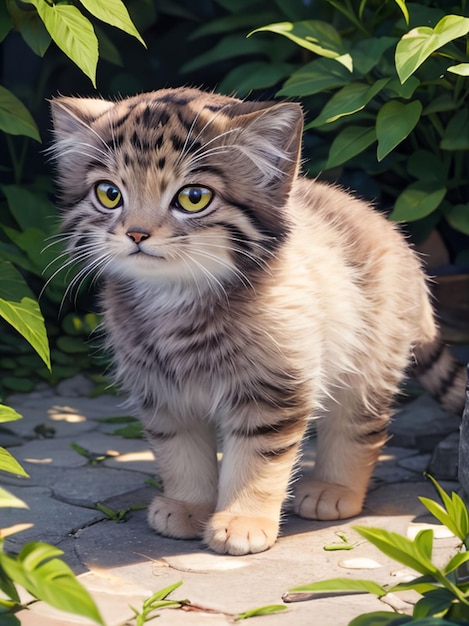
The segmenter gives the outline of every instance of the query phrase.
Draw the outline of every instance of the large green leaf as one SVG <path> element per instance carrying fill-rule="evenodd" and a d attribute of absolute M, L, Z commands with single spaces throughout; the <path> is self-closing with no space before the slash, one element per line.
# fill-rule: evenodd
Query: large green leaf
<path fill-rule="evenodd" d="M 389 217 L 394 221 L 405 221 L 410 222 L 421 219 L 429 215 L 438 208 L 445 196 L 447 191 L 445 187 L 437 183 L 431 184 L 425 181 L 418 181 L 411 184 L 401 192 L 396 201 L 395 206 Z"/>
<path fill-rule="evenodd" d="M 26 472 L 14 457 L 5 449 L 0 447 L 0 471 L 5 471 L 17 475 L 25 477 L 29 476 Z"/>
<path fill-rule="evenodd" d="M 18 135 L 24 135 L 32 138 L 39 142 L 41 141 L 38 129 L 34 120 L 28 110 L 19 99 L 8 90 L 0 85 L 0 129 L 9 134 Z"/>
<path fill-rule="evenodd" d="M 443 150 L 469 150 L 469 112 L 467 107 L 463 107 L 452 117 L 447 126 L 441 141 L 440 146 Z"/>
<path fill-rule="evenodd" d="M 446 44 L 455 39 L 465 35 L 469 32 L 469 18 L 464 17 L 457 15 L 446 15 L 432 28 L 425 26 L 421 26 L 413 29 L 403 36 L 396 46 L 395 60 L 396 68 L 399 77 L 402 83 L 412 74 L 416 71 L 425 60 L 434 52 Z"/>
<path fill-rule="evenodd" d="M 21 3 L 16 0 L 6 0 L 7 6 L 15 27 L 21 34 L 26 43 L 38 56 L 43 57 L 51 42 L 51 38 L 37 12 L 32 7 L 25 3 Z"/>
<path fill-rule="evenodd" d="M 86 617 L 103 626 L 104 622 L 93 600 L 86 589 L 79 582 L 69 567 L 61 560 L 55 557 L 63 552 L 50 545 L 41 543 L 31 543 L 24 546 L 17 557 L 8 556 L 4 553 L 0 553 L 0 564 L 9 577 L 35 597 L 46 602 L 57 609 L 69 612 Z"/>
<path fill-rule="evenodd" d="M 13 27 L 13 23 L 10 15 L 6 7 L 5 3 L 0 3 L 0 41 L 1 43 Z"/>
<path fill-rule="evenodd" d="M 398 145 L 411 133 L 419 121 L 422 109 L 422 104 L 417 100 L 405 105 L 397 100 L 390 100 L 381 107 L 378 113 L 376 120 L 376 134 L 378 142 L 377 151 L 377 160 L 381 161 Z"/>
<path fill-rule="evenodd" d="M 1 189 L 7 199 L 10 210 L 22 232 L 30 228 L 35 228 L 44 231 L 46 226 L 51 222 L 51 217 L 56 216 L 56 210 L 49 200 L 39 193 L 32 192 L 19 185 L 2 185 Z"/>
<path fill-rule="evenodd" d="M 363 151 L 376 140 L 376 132 L 374 128 L 350 125 L 343 129 L 335 138 L 330 149 L 326 169 L 332 168 L 346 162 Z"/>
<path fill-rule="evenodd" d="M 353 45 L 351 52 L 354 72 L 363 76 L 369 73 L 380 61 L 384 52 L 396 44 L 396 38 L 392 37 L 374 37 L 362 39 Z"/>
<path fill-rule="evenodd" d="M 428 575 L 432 575 L 438 571 L 436 567 L 428 557 L 428 546 L 426 540 L 423 548 L 419 540 L 413 541 L 397 533 L 370 527 L 358 526 L 353 528 L 361 535 L 385 554 L 391 558 L 413 569 L 422 574 Z M 420 531 L 425 533 L 428 531 Z"/>
<path fill-rule="evenodd" d="M 445 216 L 450 225 L 455 229 L 469 236 L 469 204 L 459 204 L 452 206 L 445 212 Z"/>
<path fill-rule="evenodd" d="M 335 62 L 334 60 L 326 58 L 319 58 L 305 65 L 291 75 L 277 95 L 289 97 L 294 96 L 303 96 L 312 95 L 332 89 L 343 86 L 350 82 L 352 78 L 352 74 L 342 65 Z"/>
<path fill-rule="evenodd" d="M 0 316 L 10 323 L 31 345 L 50 370 L 50 356 L 47 335 L 42 315 L 36 300 L 20 273 L 10 263 L 0 259 Z"/>
<path fill-rule="evenodd" d="M 332 122 L 344 116 L 350 115 L 363 109 L 377 94 L 385 86 L 389 79 L 380 79 L 371 86 L 362 82 L 354 82 L 345 86 L 331 97 L 318 116 L 313 121 L 306 125 L 306 129 L 311 128 L 315 128 Z"/>
<path fill-rule="evenodd" d="M 80 0 L 81 4 L 93 15 L 104 22 L 117 28 L 135 37 L 146 47 L 145 43 L 132 21 L 126 7 L 121 0 Z"/>
<path fill-rule="evenodd" d="M 334 59 L 344 65 L 351 72 L 353 68 L 352 59 L 346 46 L 337 30 L 330 24 L 326 22 L 318 20 L 307 20 L 296 22 L 284 22 L 271 24 L 257 29 L 251 32 L 248 36 L 258 32 L 272 32 L 283 36 L 289 39 L 298 45 L 318 55 Z"/>
<path fill-rule="evenodd" d="M 62 3 L 58 4 L 50 4 L 42 0 L 26 0 L 37 8 L 38 13 L 51 37 L 59 48 L 89 77 L 96 88 L 96 70 L 98 58 L 98 41 L 91 23 L 74 5 Z"/>

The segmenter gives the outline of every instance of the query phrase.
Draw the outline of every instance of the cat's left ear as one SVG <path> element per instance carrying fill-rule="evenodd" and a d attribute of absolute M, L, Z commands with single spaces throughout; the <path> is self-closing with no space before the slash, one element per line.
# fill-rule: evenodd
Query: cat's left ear
<path fill-rule="evenodd" d="M 295 103 L 265 103 L 266 107 L 254 111 L 239 115 L 235 118 L 236 124 L 240 129 L 240 133 L 236 136 L 236 141 L 244 153 L 253 163 L 262 175 L 263 183 L 266 186 L 278 180 L 293 179 L 297 172 L 299 164 L 304 120 L 303 113 L 300 105 Z M 256 103 L 256 108 L 262 105 L 262 103 Z"/>
<path fill-rule="evenodd" d="M 100 99 L 85 98 L 59 97 L 50 101 L 55 134 L 57 139 L 66 138 L 74 134 L 82 132 L 85 128 L 89 128 L 91 123 L 114 106 L 113 102 Z"/>

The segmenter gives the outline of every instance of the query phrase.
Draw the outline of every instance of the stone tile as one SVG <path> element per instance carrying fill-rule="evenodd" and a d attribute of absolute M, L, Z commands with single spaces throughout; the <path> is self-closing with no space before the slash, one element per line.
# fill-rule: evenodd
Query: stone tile
<path fill-rule="evenodd" d="M 392 436 L 392 445 L 414 448 L 423 452 L 432 451 L 437 443 L 451 432 L 459 431 L 460 418 L 454 414 L 446 412 L 432 399 L 426 395 L 422 395 L 417 399 L 404 406 L 401 410 L 396 413 L 389 429 Z"/>
<path fill-rule="evenodd" d="M 71 468 L 83 466 L 87 464 L 87 460 L 71 448 L 71 443 L 77 441 L 77 438 L 69 437 L 54 439 L 41 439 L 26 442 L 19 448 L 12 451 L 16 459 L 24 466 L 28 465 L 28 473 L 34 477 L 36 466 L 40 465 L 55 468 Z"/>
<path fill-rule="evenodd" d="M 55 497 L 72 504 L 83 506 L 94 507 L 97 502 L 103 502 L 111 497 L 132 491 L 142 487 L 147 476 L 138 472 L 112 469 L 99 464 L 76 469 L 67 469 L 60 473 L 52 487 Z"/>
<path fill-rule="evenodd" d="M 428 470 L 430 474 L 438 480 L 458 480 L 459 452 L 459 432 L 454 432 L 443 439 L 435 448 L 432 455 Z"/>
<path fill-rule="evenodd" d="M 13 486 L 7 489 L 28 504 L 29 509 L 2 509 L 2 527 L 6 528 L 17 524 L 32 523 L 32 527 L 18 534 L 12 535 L 6 539 L 7 549 L 17 551 L 21 546 L 30 541 L 42 541 L 56 545 L 71 533 L 101 518 L 102 514 L 97 511 L 79 507 L 59 501 L 52 497 L 50 489 L 43 487 L 26 487 L 20 488 Z"/>

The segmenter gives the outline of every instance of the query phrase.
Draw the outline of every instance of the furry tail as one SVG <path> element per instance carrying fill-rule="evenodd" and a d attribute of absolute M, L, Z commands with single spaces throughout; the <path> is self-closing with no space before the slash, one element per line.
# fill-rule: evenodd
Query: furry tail
<path fill-rule="evenodd" d="M 414 362 L 413 373 L 422 385 L 439 403 L 446 410 L 461 415 L 464 408 L 466 381 L 466 366 L 456 360 L 446 345 L 440 339 L 436 339 L 432 342 L 417 345 L 414 349 Z"/>

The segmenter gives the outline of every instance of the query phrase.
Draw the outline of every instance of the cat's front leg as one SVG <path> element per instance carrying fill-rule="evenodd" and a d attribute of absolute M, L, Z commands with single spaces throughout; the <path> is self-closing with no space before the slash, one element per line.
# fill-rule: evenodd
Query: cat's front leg
<path fill-rule="evenodd" d="M 387 439 L 387 427 L 390 413 L 389 402 L 382 402 L 381 410 L 372 413 L 350 393 L 342 392 L 341 402 L 335 402 L 317 424 L 318 438 L 318 448 L 313 475 L 305 476 L 296 483 L 294 491 L 294 512 L 300 516 L 308 519 L 330 520 L 343 519 L 358 515 L 362 509 L 371 475 L 383 445 Z"/>
<path fill-rule="evenodd" d="M 179 425 L 175 422 L 165 429 L 158 430 L 154 427 L 146 427 L 145 432 L 154 453 L 159 475 L 163 483 L 163 495 L 155 496 L 148 509 L 148 524 L 160 534 L 169 537 L 189 539 L 202 537 L 205 525 L 216 506 L 218 473 L 216 451 L 216 439 L 213 428 L 202 420 L 196 420 L 188 426 Z"/>
<path fill-rule="evenodd" d="M 216 511 L 207 524 L 204 537 L 207 544 L 216 552 L 237 555 L 261 552 L 271 547 L 277 539 L 279 528 L 281 508 L 286 495 L 292 469 L 297 457 L 299 444 L 303 436 L 306 424 L 306 419 L 294 417 L 255 428 L 241 428 L 225 433 L 222 461 L 219 482 L 219 493 Z"/>

